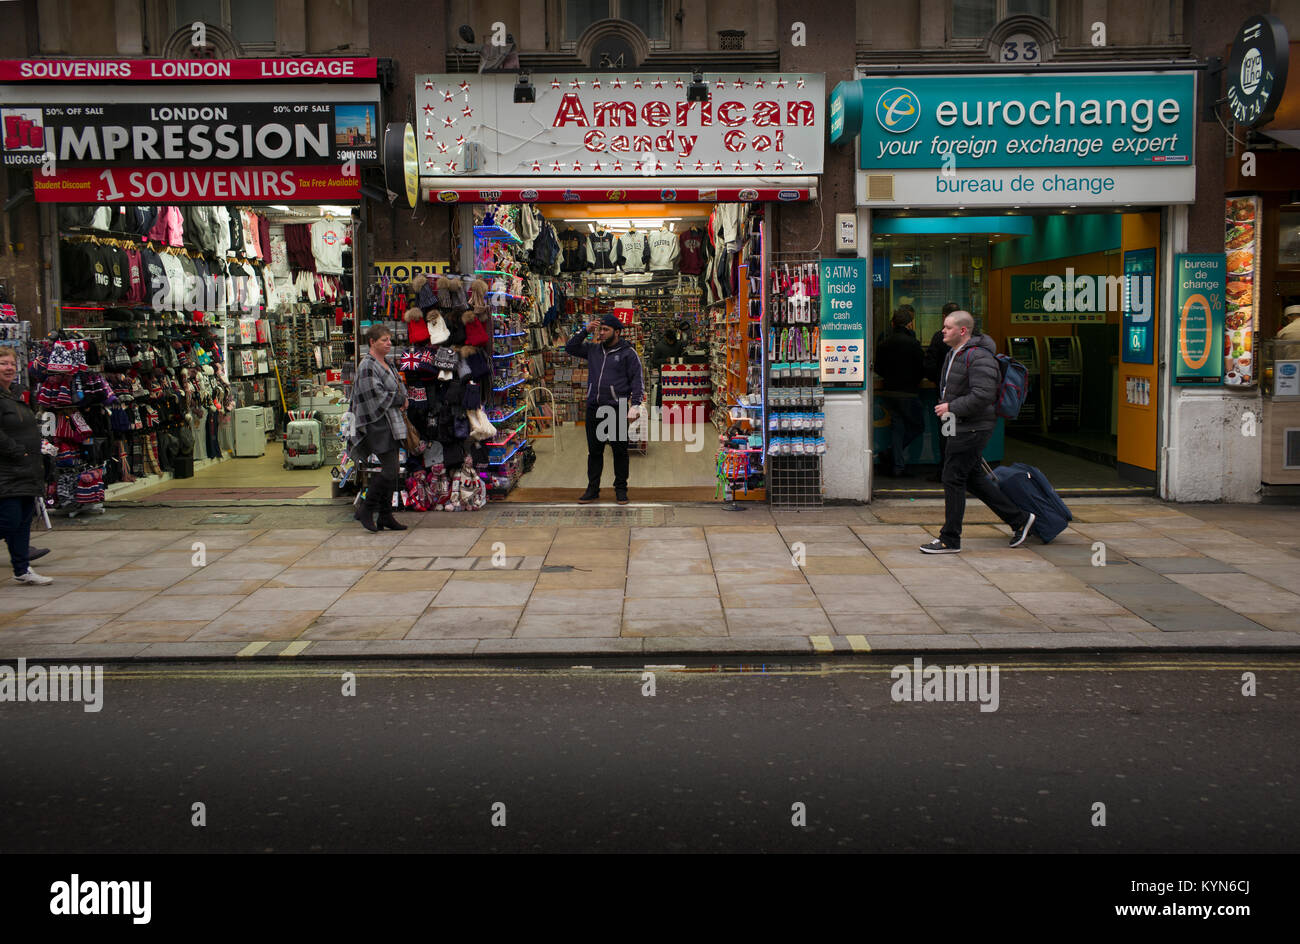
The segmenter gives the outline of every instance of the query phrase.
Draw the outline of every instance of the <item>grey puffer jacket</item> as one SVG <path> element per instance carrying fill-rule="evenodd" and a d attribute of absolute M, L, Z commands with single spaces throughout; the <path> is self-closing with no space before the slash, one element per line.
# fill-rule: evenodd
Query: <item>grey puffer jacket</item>
<path fill-rule="evenodd" d="M 975 335 L 958 351 L 949 353 L 940 372 L 941 387 L 940 402 L 948 402 L 950 412 L 957 417 L 956 432 L 988 431 L 994 428 L 997 420 L 995 405 L 1000 376 L 995 343 L 989 335 Z"/>
<path fill-rule="evenodd" d="M 16 383 L 8 392 L 0 387 L 0 498 L 34 497 L 45 492 L 44 464 L 41 454 L 41 437 L 40 426 L 32 409 L 21 400 L 21 389 Z"/>

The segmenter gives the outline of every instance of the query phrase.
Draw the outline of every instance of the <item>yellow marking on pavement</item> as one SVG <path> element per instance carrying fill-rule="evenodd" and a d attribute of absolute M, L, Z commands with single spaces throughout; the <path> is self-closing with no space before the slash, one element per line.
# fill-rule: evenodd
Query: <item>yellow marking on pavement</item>
<path fill-rule="evenodd" d="M 283 657 L 290 657 L 295 656 L 307 649 L 313 642 L 309 640 L 300 640 L 292 642 L 286 646 L 284 650 L 278 654 Z"/>
<path fill-rule="evenodd" d="M 236 653 L 236 658 L 254 656 L 269 645 L 268 640 L 259 642 L 251 643 Z"/>
<path fill-rule="evenodd" d="M 852 650 L 856 652 L 871 652 L 870 646 L 864 635 L 850 635 L 846 637 Z"/>
<path fill-rule="evenodd" d="M 809 638 L 811 644 L 816 651 L 821 652 L 834 652 L 834 647 L 828 635 L 812 635 Z"/>

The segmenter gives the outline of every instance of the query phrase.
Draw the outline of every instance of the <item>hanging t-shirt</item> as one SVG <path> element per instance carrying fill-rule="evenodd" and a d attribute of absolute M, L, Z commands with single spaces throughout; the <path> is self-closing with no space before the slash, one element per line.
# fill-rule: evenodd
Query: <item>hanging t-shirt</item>
<path fill-rule="evenodd" d="M 615 269 L 621 260 L 619 253 L 618 240 L 613 234 L 605 231 L 598 231 L 588 239 L 589 252 L 593 259 L 593 269 L 600 271 L 609 271 Z"/>
<path fill-rule="evenodd" d="M 185 296 L 185 272 L 180 260 L 174 254 L 165 252 L 158 255 L 164 270 L 167 285 L 170 293 L 165 304 L 166 309 L 176 309 L 182 307 Z"/>
<path fill-rule="evenodd" d="M 561 272 L 581 272 L 591 267 L 595 261 L 592 252 L 588 235 L 571 227 L 558 234 L 558 240 L 560 248 Z"/>
<path fill-rule="evenodd" d="M 678 237 L 672 231 L 665 229 L 659 229 L 648 234 L 647 239 L 649 250 L 649 265 L 651 270 L 662 272 L 674 270 L 680 253 Z"/>
<path fill-rule="evenodd" d="M 348 230 L 347 224 L 339 220 L 324 219 L 311 224 L 311 245 L 318 272 L 323 274 L 336 275 L 343 275 L 342 254 Z"/>
<path fill-rule="evenodd" d="M 278 228 L 270 234 L 270 269 L 275 276 L 282 278 L 288 278 L 290 274 L 287 246 L 285 235 L 282 228 Z"/>
<path fill-rule="evenodd" d="M 221 205 L 210 207 L 211 224 L 213 231 L 213 239 L 216 254 L 219 259 L 225 259 L 230 253 L 231 247 L 230 214 L 228 208 Z"/>
<path fill-rule="evenodd" d="M 648 242 L 645 234 L 639 231 L 631 231 L 618 238 L 618 254 L 624 271 L 630 273 L 639 273 L 645 271 L 649 256 L 648 249 Z"/>
<path fill-rule="evenodd" d="M 699 275 L 704 269 L 705 264 L 704 249 L 704 234 L 699 228 L 694 227 L 681 233 L 678 239 L 680 250 L 680 260 L 679 271 L 685 275 Z"/>

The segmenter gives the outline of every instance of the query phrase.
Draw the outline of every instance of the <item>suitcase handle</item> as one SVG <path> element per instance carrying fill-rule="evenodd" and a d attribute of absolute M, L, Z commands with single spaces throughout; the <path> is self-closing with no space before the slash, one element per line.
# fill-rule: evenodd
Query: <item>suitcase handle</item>
<path fill-rule="evenodd" d="M 981 465 L 983 470 L 988 477 L 993 477 L 993 470 L 987 461 L 987 460 L 981 457 Z"/>

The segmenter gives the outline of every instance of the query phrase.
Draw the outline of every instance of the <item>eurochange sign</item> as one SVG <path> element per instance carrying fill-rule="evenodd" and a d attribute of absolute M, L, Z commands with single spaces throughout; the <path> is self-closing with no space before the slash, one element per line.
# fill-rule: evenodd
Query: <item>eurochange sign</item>
<path fill-rule="evenodd" d="M 864 173 L 859 175 L 859 203 L 923 206 L 1110 205 L 1193 202 L 1195 198 L 1195 75 L 1187 72 L 1139 73 L 924 76 L 896 76 L 861 79 L 862 107 L 858 147 L 860 168 L 867 174 L 893 174 L 893 201 L 867 201 Z"/>
<path fill-rule="evenodd" d="M 820 174 L 823 168 L 827 100 L 824 74 L 704 74 L 709 100 L 693 103 L 688 97 L 692 72 L 672 70 L 660 73 L 532 73 L 536 102 L 514 103 L 515 75 L 416 75 L 416 132 L 421 177 L 454 177 L 469 174 L 534 179 L 621 176 L 660 178 L 713 175 L 772 177 Z"/>

